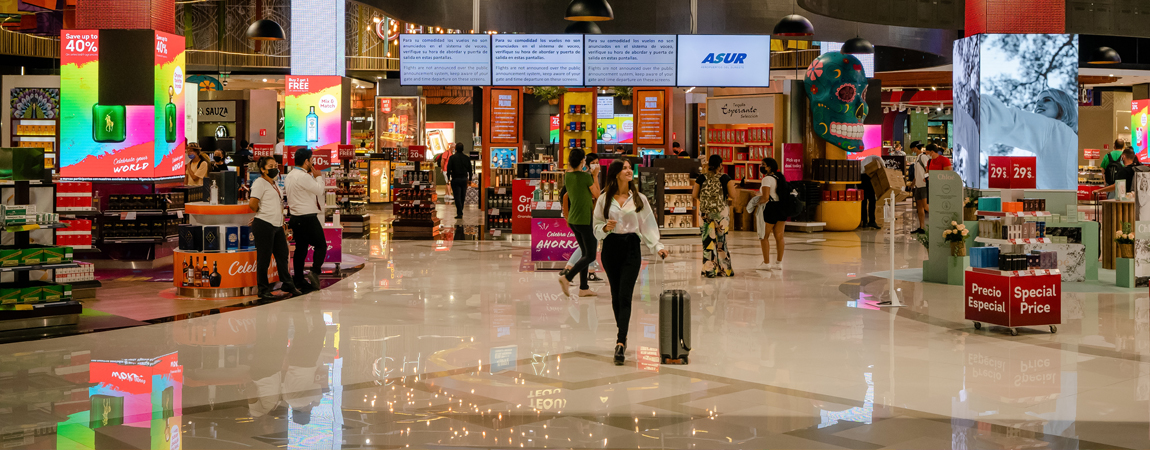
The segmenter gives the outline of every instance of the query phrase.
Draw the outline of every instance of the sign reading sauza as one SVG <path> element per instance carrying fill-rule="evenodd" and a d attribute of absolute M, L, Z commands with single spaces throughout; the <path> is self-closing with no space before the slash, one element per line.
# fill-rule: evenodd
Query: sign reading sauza
<path fill-rule="evenodd" d="M 198 122 L 234 122 L 236 111 L 236 101 L 202 101 L 198 103 Z"/>

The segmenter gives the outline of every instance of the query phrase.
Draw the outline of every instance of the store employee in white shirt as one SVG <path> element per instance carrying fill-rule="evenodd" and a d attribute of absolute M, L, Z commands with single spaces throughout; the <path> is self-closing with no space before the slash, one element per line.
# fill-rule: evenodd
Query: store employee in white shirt
<path fill-rule="evenodd" d="M 320 289 L 319 275 L 326 256 L 327 246 L 321 218 L 324 214 L 325 183 L 321 171 L 317 169 L 312 161 L 312 153 L 311 149 L 301 148 L 295 152 L 295 164 L 299 168 L 288 173 L 285 179 L 285 188 L 288 206 L 291 215 L 289 225 L 292 229 L 296 246 L 293 263 L 294 275 L 293 280 L 296 285 L 306 292 Z M 304 270 L 309 246 L 314 249 L 311 270 L 304 280 Z"/>
<path fill-rule="evenodd" d="M 267 274 L 271 258 L 274 254 L 276 260 L 279 277 L 282 284 L 282 290 L 293 295 L 303 295 L 294 285 L 288 270 L 287 257 L 288 249 L 285 232 L 283 228 L 284 222 L 282 195 L 276 183 L 276 179 L 279 175 L 278 164 L 272 156 L 260 157 L 256 164 L 262 175 L 252 183 L 249 206 L 256 214 L 251 224 L 255 240 L 257 263 L 256 270 L 258 295 L 260 299 L 269 300 L 278 298 L 272 294 Z"/>

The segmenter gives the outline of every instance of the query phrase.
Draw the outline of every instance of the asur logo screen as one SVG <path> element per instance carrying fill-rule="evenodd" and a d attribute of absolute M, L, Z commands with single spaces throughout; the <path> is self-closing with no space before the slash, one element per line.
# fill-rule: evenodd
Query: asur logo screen
<path fill-rule="evenodd" d="M 752 87 L 768 87 L 770 80 L 770 36 L 758 35 L 733 36 L 728 35 L 681 35 L 678 39 L 677 86 Z"/>

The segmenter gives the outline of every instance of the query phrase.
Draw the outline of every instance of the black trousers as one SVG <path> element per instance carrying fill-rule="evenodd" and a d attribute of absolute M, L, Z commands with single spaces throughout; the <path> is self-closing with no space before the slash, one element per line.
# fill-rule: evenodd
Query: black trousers
<path fill-rule="evenodd" d="M 604 239 L 601 257 L 602 266 L 609 282 L 611 293 L 612 307 L 618 328 L 617 342 L 626 345 L 626 341 L 632 309 L 632 297 L 642 264 L 641 247 L 641 240 L 637 234 L 610 234 Z"/>
<path fill-rule="evenodd" d="M 455 204 L 457 211 L 457 216 L 462 216 L 464 209 L 467 195 L 468 181 L 465 177 L 461 177 L 455 176 L 450 182 Z"/>
<path fill-rule="evenodd" d="M 594 235 L 594 230 L 592 225 L 580 225 L 568 224 L 573 233 L 574 233 L 582 255 L 580 259 L 573 264 L 571 269 L 566 276 L 567 280 L 571 281 L 577 272 L 580 279 L 580 289 L 586 290 L 590 288 L 587 281 L 588 271 L 588 266 L 595 260 L 598 246 L 598 241 Z"/>
<path fill-rule="evenodd" d="M 279 277 L 284 286 L 293 285 L 288 267 L 288 247 L 284 230 L 258 218 L 253 220 L 252 224 L 255 241 L 257 261 L 256 271 L 258 292 L 271 292 L 267 274 L 272 256 L 275 257 Z"/>
<path fill-rule="evenodd" d="M 861 181 L 863 190 L 862 213 L 862 218 L 865 225 L 876 223 L 876 194 L 873 186 L 871 182 L 871 177 L 867 174 L 862 174 Z"/>
<path fill-rule="evenodd" d="M 314 249 L 311 271 L 318 276 L 321 272 L 321 268 L 326 259 L 327 245 L 322 225 L 319 220 L 317 213 L 308 215 L 292 216 L 289 225 L 292 229 L 296 247 L 293 259 L 294 279 L 296 286 L 301 286 L 304 280 L 307 253 L 309 247 Z"/>

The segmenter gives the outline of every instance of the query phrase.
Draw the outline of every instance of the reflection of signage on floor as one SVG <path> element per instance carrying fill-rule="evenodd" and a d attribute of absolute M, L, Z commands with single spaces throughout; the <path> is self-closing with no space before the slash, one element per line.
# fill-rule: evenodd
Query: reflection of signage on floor
<path fill-rule="evenodd" d="M 516 366 L 517 345 L 510 345 L 512 346 L 495 347 L 490 350 L 490 373 L 494 374 L 506 370 L 514 369 Z"/>

